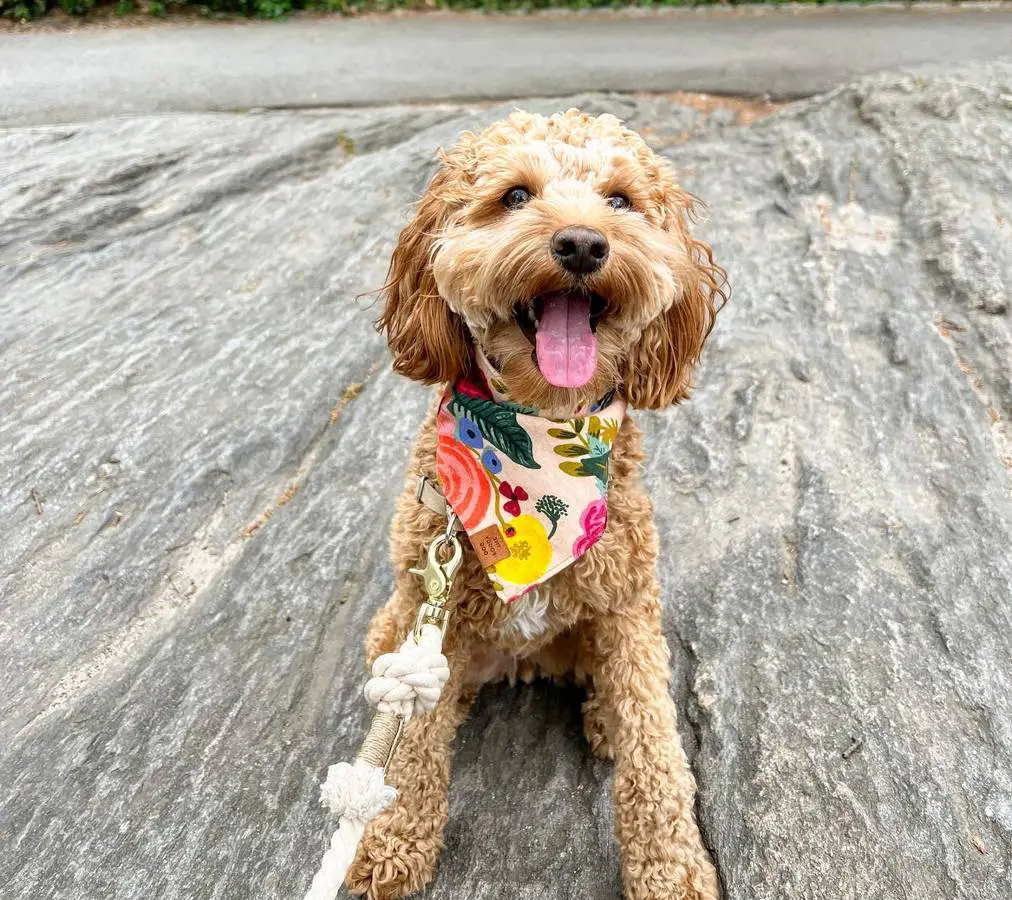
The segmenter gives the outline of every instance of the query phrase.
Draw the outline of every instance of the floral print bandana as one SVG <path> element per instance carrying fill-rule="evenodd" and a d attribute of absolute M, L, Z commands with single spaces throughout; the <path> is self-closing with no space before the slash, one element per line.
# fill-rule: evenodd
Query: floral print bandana
<path fill-rule="evenodd" d="M 447 503 L 460 519 L 501 600 L 512 601 L 574 562 L 604 534 L 608 518 L 607 497 L 609 457 L 625 413 L 625 402 L 612 393 L 569 417 L 548 417 L 537 410 L 506 401 L 504 387 L 486 359 L 479 353 L 483 377 L 481 385 L 463 380 L 447 388 L 437 414 L 436 472 Z"/>

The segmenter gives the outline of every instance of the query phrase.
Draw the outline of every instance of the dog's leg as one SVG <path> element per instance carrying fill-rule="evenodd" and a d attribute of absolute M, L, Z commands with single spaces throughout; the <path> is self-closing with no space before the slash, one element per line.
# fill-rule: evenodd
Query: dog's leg
<path fill-rule="evenodd" d="M 421 889 L 432 879 L 443 844 L 443 832 L 448 816 L 448 789 L 451 760 L 451 745 L 459 724 L 464 720 L 476 692 L 473 687 L 465 687 L 464 678 L 468 654 L 458 645 L 449 651 L 450 677 L 435 708 L 430 713 L 409 722 L 387 771 L 387 783 L 396 787 L 399 793 L 394 805 L 378 817 L 368 826 L 347 879 L 349 890 L 374 900 L 405 897 Z M 378 616 L 374 624 L 382 628 Z M 370 651 L 374 645 L 370 635 Z"/>
<path fill-rule="evenodd" d="M 622 611 L 600 618 L 595 625 L 594 700 L 602 706 L 609 745 L 615 756 L 614 800 L 617 835 L 622 853 L 625 893 L 628 900 L 717 900 L 719 893 L 717 877 L 694 820 L 695 781 L 677 735 L 675 706 L 669 694 L 669 652 L 662 633 L 658 589 L 654 584 L 642 604 L 627 604 Z"/>
<path fill-rule="evenodd" d="M 582 711 L 584 734 L 594 755 L 606 759 L 614 759 L 614 754 L 610 734 L 613 729 L 607 721 L 607 712 L 592 684 L 587 684 L 587 697 L 582 706 Z"/>
<path fill-rule="evenodd" d="M 417 608 L 417 604 L 403 597 L 401 591 L 396 591 L 385 605 L 378 610 L 369 624 L 366 641 L 366 657 L 367 665 L 370 669 L 378 656 L 396 651 L 400 644 L 406 636 L 413 611 Z"/>

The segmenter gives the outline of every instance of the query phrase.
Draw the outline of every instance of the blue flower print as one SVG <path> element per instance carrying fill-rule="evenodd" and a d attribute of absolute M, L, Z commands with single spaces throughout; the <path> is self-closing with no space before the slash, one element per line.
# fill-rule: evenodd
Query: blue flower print
<path fill-rule="evenodd" d="M 483 445 L 483 441 L 482 436 L 476 424 L 470 419 L 463 417 L 459 419 L 458 428 L 458 434 L 460 441 L 469 447 L 476 449 L 481 449 Z"/>
<path fill-rule="evenodd" d="M 501 461 L 491 448 L 486 448 L 481 457 L 481 461 L 486 470 L 493 475 L 498 475 L 502 469 Z"/>

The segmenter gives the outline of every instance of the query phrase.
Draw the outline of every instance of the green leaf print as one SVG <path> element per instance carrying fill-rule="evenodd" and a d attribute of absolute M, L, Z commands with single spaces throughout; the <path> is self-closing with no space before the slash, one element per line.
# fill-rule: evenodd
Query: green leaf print
<path fill-rule="evenodd" d="M 610 451 L 600 455 L 590 456 L 578 461 L 572 460 L 560 463 L 560 469 L 567 474 L 576 477 L 595 477 L 603 483 L 607 482 Z"/>
<path fill-rule="evenodd" d="M 539 469 L 542 467 L 533 459 L 533 449 L 530 436 L 518 423 L 516 413 L 494 402 L 461 394 L 455 391 L 449 405 L 450 412 L 457 417 L 466 417 L 474 421 L 484 438 L 514 462 L 529 469 Z"/>

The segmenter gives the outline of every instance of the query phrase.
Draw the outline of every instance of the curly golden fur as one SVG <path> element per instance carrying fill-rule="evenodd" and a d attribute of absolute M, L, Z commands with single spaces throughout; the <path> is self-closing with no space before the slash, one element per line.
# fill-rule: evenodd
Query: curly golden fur
<path fill-rule="evenodd" d="M 572 110 L 549 118 L 519 112 L 479 134 L 465 134 L 447 154 L 393 254 L 381 327 L 386 331 L 397 371 L 424 383 L 451 382 L 473 370 L 476 346 L 494 360 L 514 401 L 541 408 L 572 410 L 617 387 L 635 408 L 660 408 L 687 397 L 695 364 L 725 296 L 726 279 L 707 246 L 688 233 L 697 200 L 679 188 L 669 165 L 612 116 L 591 117 Z M 451 596 L 452 621 L 446 644 L 452 675 L 434 712 L 408 725 L 387 776 L 401 790 L 396 804 L 370 825 L 348 877 L 349 888 L 374 900 L 408 896 L 433 878 L 448 814 L 447 794 L 453 738 L 481 684 L 494 678 L 572 673 L 586 687 L 585 730 L 593 752 L 615 759 L 614 800 L 625 893 L 630 900 L 716 900 L 717 878 L 694 820 L 695 782 L 678 738 L 655 566 L 657 543 L 650 504 L 638 478 L 643 459 L 639 431 L 627 417 L 612 450 L 607 531 L 596 545 L 534 593 L 508 605 L 500 601 L 473 553 L 467 552 Z M 592 378 L 583 388 L 556 388 L 541 375 L 513 307 L 546 292 L 576 288 L 604 297 L 605 307 L 596 324 L 598 363 Z M 392 531 L 392 554 L 398 582 L 393 596 L 372 622 L 367 645 L 369 659 L 394 650 L 410 629 L 423 594 L 418 578 L 406 572 L 445 523 L 414 499 L 418 475 L 435 478 L 435 405 L 416 442 Z M 570 225 L 591 226 L 606 237 L 611 251 L 598 271 L 577 277 L 564 270 L 549 250 L 553 234 Z M 502 197 L 519 185 L 531 195 L 522 208 L 505 209 Z M 607 201 L 616 194 L 629 199 L 618 208 Z"/>

